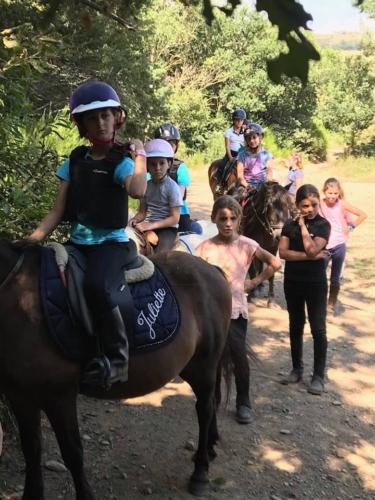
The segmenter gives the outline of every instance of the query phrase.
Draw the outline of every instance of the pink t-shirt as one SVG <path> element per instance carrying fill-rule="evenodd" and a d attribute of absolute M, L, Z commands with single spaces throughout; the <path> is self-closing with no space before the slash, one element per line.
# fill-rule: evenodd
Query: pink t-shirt
<path fill-rule="evenodd" d="M 196 250 L 196 255 L 202 258 L 211 264 L 221 268 L 229 282 L 232 294 L 232 319 L 236 319 L 241 315 L 247 319 L 248 317 L 248 308 L 247 299 L 244 290 L 244 284 L 247 272 L 256 251 L 259 246 L 257 242 L 244 236 L 240 236 L 235 240 L 228 244 L 215 242 L 211 239 L 206 240 L 199 245 Z"/>
<path fill-rule="evenodd" d="M 331 226 L 331 230 L 329 239 L 326 248 L 330 249 L 335 247 L 346 242 L 348 238 L 348 222 L 345 216 L 344 208 L 340 199 L 331 207 L 328 206 L 323 199 L 320 203 L 320 214 L 327 220 L 328 220 Z"/>

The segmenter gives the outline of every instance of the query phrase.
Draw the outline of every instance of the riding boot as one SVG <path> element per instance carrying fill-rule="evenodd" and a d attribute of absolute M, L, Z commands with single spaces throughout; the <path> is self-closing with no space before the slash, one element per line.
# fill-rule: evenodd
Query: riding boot
<path fill-rule="evenodd" d="M 96 385 L 100 385 L 108 389 L 116 382 L 126 382 L 128 377 L 129 346 L 125 326 L 118 306 L 113 309 L 101 317 L 100 326 L 100 340 L 102 347 L 103 355 L 92 360 L 86 368 L 82 382 L 85 384 Z"/>
<path fill-rule="evenodd" d="M 340 284 L 336 283 L 331 283 L 330 286 L 328 301 L 328 309 L 332 311 L 334 311 L 336 304 L 337 304 L 338 296 L 340 289 Z"/>

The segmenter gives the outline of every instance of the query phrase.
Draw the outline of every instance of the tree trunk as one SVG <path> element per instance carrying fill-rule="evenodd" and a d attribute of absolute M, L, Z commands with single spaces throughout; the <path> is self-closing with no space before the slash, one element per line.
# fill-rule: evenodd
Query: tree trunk
<path fill-rule="evenodd" d="M 3 432 L 1 422 L 0 423 L 0 456 L 2 455 L 3 443 Z"/>

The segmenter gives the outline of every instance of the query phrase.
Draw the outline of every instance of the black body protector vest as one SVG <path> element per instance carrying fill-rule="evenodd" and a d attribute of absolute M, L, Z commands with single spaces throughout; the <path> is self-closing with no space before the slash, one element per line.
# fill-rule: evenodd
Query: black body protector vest
<path fill-rule="evenodd" d="M 101 160 L 94 160 L 87 155 L 89 148 L 85 146 L 79 146 L 70 153 L 70 181 L 68 190 L 64 220 L 75 222 L 85 225 L 106 229 L 117 229 L 126 227 L 128 220 L 128 194 L 126 189 L 113 181 L 113 176 L 117 165 L 127 156 L 131 157 L 130 153 L 115 147 L 109 151 L 107 157 Z"/>
<path fill-rule="evenodd" d="M 168 171 L 168 175 L 178 184 L 177 175 L 177 171 L 179 167 L 179 166 L 184 162 L 175 158 L 171 166 Z M 183 200 L 186 200 L 187 194 L 187 189 L 185 189 L 184 193 Z"/>

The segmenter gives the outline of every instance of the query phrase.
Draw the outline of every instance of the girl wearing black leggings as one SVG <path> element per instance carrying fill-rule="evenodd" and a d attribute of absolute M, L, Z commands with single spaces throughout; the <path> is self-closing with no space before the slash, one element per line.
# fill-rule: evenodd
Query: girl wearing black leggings
<path fill-rule="evenodd" d="M 284 289 L 289 317 L 289 328 L 293 371 L 281 382 L 287 384 L 300 382 L 303 374 L 303 334 L 305 319 L 305 303 L 314 343 L 314 366 L 313 375 L 308 390 L 312 394 L 321 395 L 324 389 L 324 379 L 327 347 L 326 326 L 326 309 L 327 283 L 324 258 L 328 255 L 325 249 L 330 233 L 330 223 L 319 214 L 319 192 L 313 185 L 305 184 L 298 189 L 296 195 L 297 217 L 286 222 L 282 230 L 279 248 L 280 257 L 286 260 L 284 275 Z"/>

